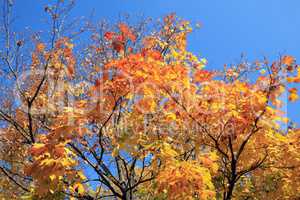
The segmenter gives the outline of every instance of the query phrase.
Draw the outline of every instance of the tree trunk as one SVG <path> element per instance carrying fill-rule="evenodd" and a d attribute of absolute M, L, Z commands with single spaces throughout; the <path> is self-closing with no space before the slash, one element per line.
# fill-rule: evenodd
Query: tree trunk
<path fill-rule="evenodd" d="M 234 180 L 232 181 L 230 181 L 227 193 L 226 194 L 224 200 L 231 200 L 233 192 L 233 191 L 235 184 Z"/>

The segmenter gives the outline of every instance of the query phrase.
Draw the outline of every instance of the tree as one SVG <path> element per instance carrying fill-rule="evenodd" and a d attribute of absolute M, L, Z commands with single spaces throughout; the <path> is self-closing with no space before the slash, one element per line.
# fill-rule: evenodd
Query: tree
<path fill-rule="evenodd" d="M 0 161 L 1 178 L 0 194 L 3 198 L 16 199 L 24 198 L 32 199 L 171 199 L 299 199 L 299 173 L 299 130 L 285 117 L 281 107 L 284 93 L 288 93 L 290 102 L 298 99 L 296 85 L 299 81 L 300 69 L 292 56 L 286 55 L 271 63 L 266 59 L 251 63 L 244 61 L 236 65 L 225 66 L 223 70 L 205 70 L 206 59 L 198 57 L 187 50 L 187 36 L 193 31 L 190 23 L 171 14 L 163 18 L 162 22 L 153 25 L 145 21 L 132 25 L 123 22 L 110 26 L 104 22 L 96 24 L 89 23 L 82 25 L 75 33 L 72 26 L 65 27 L 67 14 L 73 6 L 73 2 L 57 1 L 56 5 L 44 7 L 51 19 L 50 41 L 44 36 L 35 34 L 32 40 L 25 40 L 10 29 L 11 3 L 4 0 L 3 42 L 1 76 L 1 152 Z M 82 48 L 79 44 L 79 37 L 85 38 L 87 33 L 90 37 Z"/>

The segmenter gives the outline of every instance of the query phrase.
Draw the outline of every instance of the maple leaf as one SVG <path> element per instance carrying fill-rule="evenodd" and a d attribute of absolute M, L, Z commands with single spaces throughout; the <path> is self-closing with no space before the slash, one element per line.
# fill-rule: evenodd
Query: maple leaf
<path fill-rule="evenodd" d="M 296 88 L 293 88 L 289 89 L 289 94 L 290 92 L 289 96 L 289 100 L 293 102 L 297 100 L 299 98 L 297 93 L 297 89 Z"/>
<path fill-rule="evenodd" d="M 36 46 L 36 51 L 39 53 L 43 52 L 45 49 L 45 44 L 41 43 L 38 43 Z"/>
<path fill-rule="evenodd" d="M 287 55 L 282 58 L 282 63 L 289 66 L 293 64 L 295 62 L 295 58 L 291 56 Z"/>
<path fill-rule="evenodd" d="M 80 183 L 76 183 L 75 185 L 74 183 L 73 190 L 80 195 L 84 194 L 85 190 L 83 185 Z"/>
<path fill-rule="evenodd" d="M 111 40 L 115 37 L 116 33 L 112 32 L 107 32 L 104 34 L 104 38 L 107 40 Z"/>
<path fill-rule="evenodd" d="M 295 62 L 295 58 L 292 56 L 283 56 L 282 61 L 283 64 L 290 66 Z"/>
<path fill-rule="evenodd" d="M 205 70 L 197 70 L 194 75 L 194 81 L 199 82 L 203 82 L 208 81 L 212 79 L 214 75 L 212 72 Z"/>
<path fill-rule="evenodd" d="M 121 22 L 118 26 L 122 34 L 123 35 L 129 39 L 133 42 L 136 40 L 136 37 L 133 32 L 126 24 L 122 23 Z"/>

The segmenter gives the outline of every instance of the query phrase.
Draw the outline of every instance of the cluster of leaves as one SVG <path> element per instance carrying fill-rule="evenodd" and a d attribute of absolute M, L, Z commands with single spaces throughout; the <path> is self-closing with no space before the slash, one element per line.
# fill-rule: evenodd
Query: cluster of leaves
<path fill-rule="evenodd" d="M 4 75 L 0 78 L 12 80 L 21 99 L 3 99 L 3 107 L 0 111 L 1 123 L 3 122 L 1 138 L 1 177 L 0 194 L 5 197 L 19 198 L 18 193 L 6 194 L 16 187 L 24 199 L 62 199 L 68 197 L 72 199 L 103 199 L 108 198 L 131 199 L 299 199 L 300 187 L 299 130 L 294 127 L 284 128 L 281 123 L 291 124 L 282 111 L 282 95 L 288 92 L 290 102 L 298 99 L 296 85 L 299 81 L 300 69 L 292 56 L 283 56 L 271 64 L 266 60 L 256 62 L 252 64 L 245 62 L 225 68 L 221 71 L 204 69 L 208 61 L 195 55 L 187 50 L 187 36 L 192 30 L 190 23 L 177 17 L 173 14 L 166 16 L 151 33 L 143 35 L 141 30 L 144 25 L 130 26 L 124 23 L 118 23 L 114 30 L 108 30 L 102 23 L 100 27 L 92 27 L 91 45 L 75 53 L 76 40 L 66 37 L 59 37 L 57 26 L 60 12 L 57 5 L 56 9 L 46 8 L 52 17 L 54 27 L 50 43 L 37 41 L 29 62 L 24 64 L 24 68 L 9 65 L 11 77 Z M 14 90 L 7 84 L 3 84 L 4 92 Z M 6 54 L 2 60 L 11 59 L 11 54 Z M 27 74 L 24 81 L 19 74 Z M 20 43 L 16 43 L 18 48 L 22 48 Z"/>

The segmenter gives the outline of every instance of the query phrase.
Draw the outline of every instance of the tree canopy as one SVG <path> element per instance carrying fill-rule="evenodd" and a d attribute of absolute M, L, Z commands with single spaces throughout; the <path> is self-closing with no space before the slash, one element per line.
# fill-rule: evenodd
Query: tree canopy
<path fill-rule="evenodd" d="M 13 30 L 12 23 L 13 4 L 4 0 L 1 32 L 0 105 L 0 199 L 87 199 L 160 200 L 263 199 L 300 199 L 300 131 L 282 109 L 284 105 L 298 100 L 297 85 L 300 81 L 300 68 L 292 55 L 279 55 L 278 60 L 270 61 L 266 58 L 252 62 L 244 60 L 234 65 L 225 65 L 223 69 L 207 70 L 207 60 L 189 51 L 187 37 L 193 30 L 193 25 L 171 13 L 157 22 L 145 20 L 132 24 L 126 19 L 116 24 L 104 22 L 84 24 L 66 20 L 69 11 L 75 4 L 71 1 L 58 1 L 53 5 L 44 7 L 51 23 L 49 29 L 42 33 L 31 33 L 26 36 Z M 288 94 L 288 100 L 283 99 Z"/>

